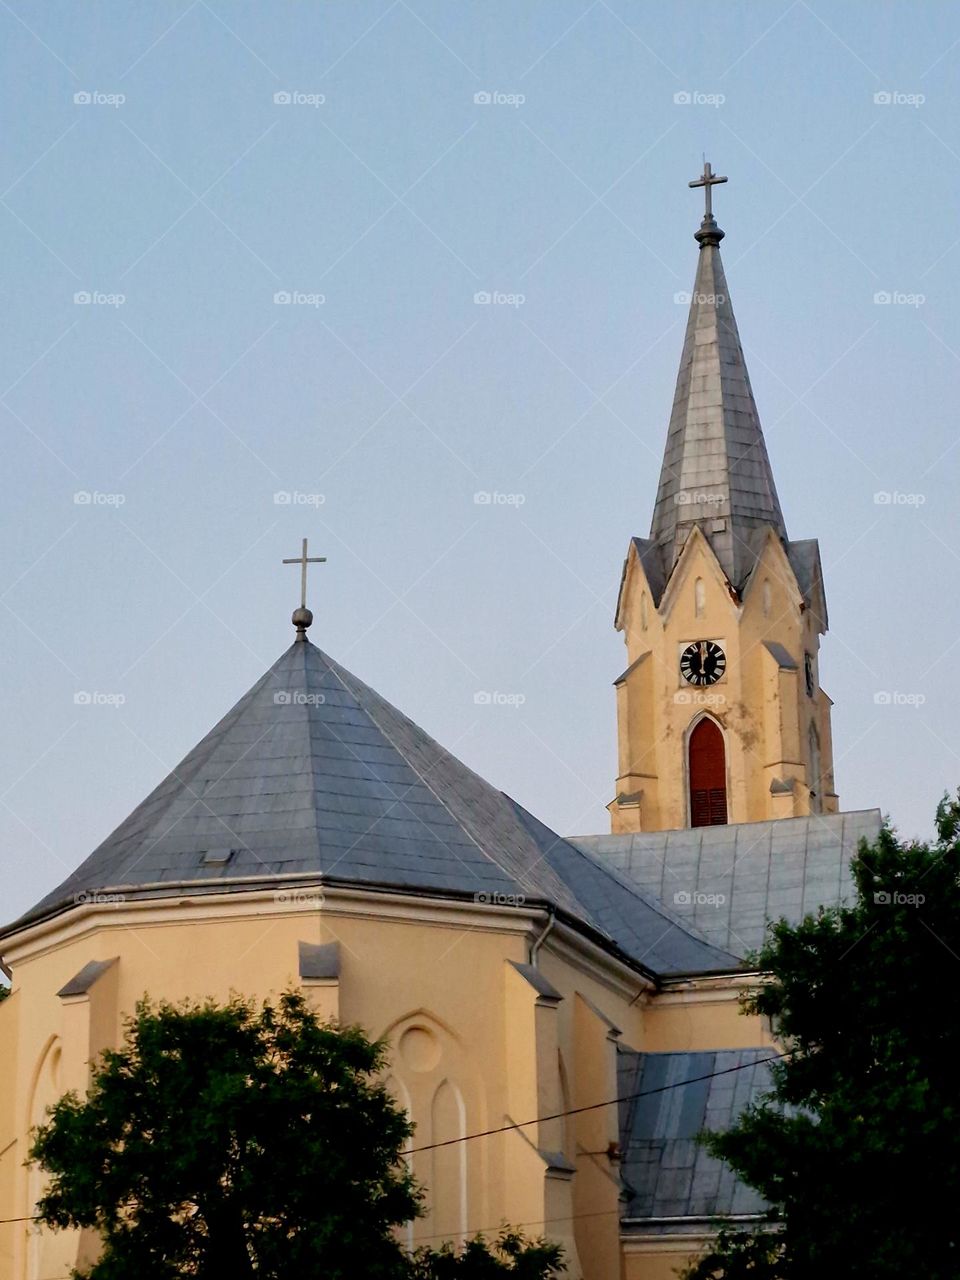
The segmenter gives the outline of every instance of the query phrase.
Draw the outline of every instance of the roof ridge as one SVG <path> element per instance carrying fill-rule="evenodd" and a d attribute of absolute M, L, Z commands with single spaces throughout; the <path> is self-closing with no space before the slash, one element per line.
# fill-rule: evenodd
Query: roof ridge
<path fill-rule="evenodd" d="M 449 751 L 436 739 L 373 689 L 351 673 L 342 672 L 363 686 L 375 700 L 403 720 L 442 755 L 462 772 L 467 774 L 482 788 L 514 805 L 514 801 Z M 417 764 L 410 757 L 371 708 L 362 707 L 377 728 L 416 774 L 435 799 L 449 811 L 449 806 Z M 459 814 L 453 814 L 457 824 L 474 846 L 507 877 L 514 881 L 518 880 L 518 871 L 507 866 L 488 848 L 483 845 L 468 825 L 464 823 Z M 343 684 L 340 665 L 324 654 L 325 658 Z M 532 866 L 520 871 L 521 883 L 528 880 Z M 536 890 L 538 886 L 524 883 L 524 887 Z"/>
<path fill-rule="evenodd" d="M 292 644 L 262 675 L 243 698 L 239 699 L 181 760 L 167 771 L 158 783 L 136 807 L 92 850 L 91 858 L 110 841 L 122 842 L 135 837 L 136 829 L 127 831 L 139 814 L 143 822 L 142 812 L 163 790 L 173 779 L 193 796 L 193 803 L 206 806 L 202 793 L 196 792 L 191 784 L 214 752 L 228 729 L 240 721 L 247 710 L 254 702 L 254 695 L 269 682 L 285 659 L 296 654 Z M 183 817 L 182 815 L 153 838 L 150 844 L 126 870 L 132 870 L 149 852 L 152 847 L 165 838 Z M 226 830 L 234 841 L 249 849 L 245 841 L 225 823 Z M 222 781 L 241 760 L 232 762 L 217 781 Z M 267 729 L 261 737 L 266 737 Z"/>
<path fill-rule="evenodd" d="M 316 646 L 311 646 L 323 657 L 328 667 L 344 689 L 354 700 L 359 708 L 370 720 L 417 776 L 421 782 L 440 804 L 446 807 L 445 803 L 434 787 L 427 779 L 419 768 L 396 741 L 389 731 L 369 707 L 364 706 L 343 678 L 339 665 Z M 483 847 L 473 834 L 457 818 L 458 823 L 466 836 L 476 847 L 484 857 L 493 862 L 506 875 L 513 879 L 513 873 L 502 865 L 490 852 Z M 450 755 L 439 743 L 420 728 L 421 733 L 428 737 L 442 751 Z M 357 678 L 353 677 L 373 694 L 379 698 L 375 691 Z M 470 767 L 458 762 L 465 770 Z M 474 774 L 481 782 L 486 781 Z M 450 756 L 451 760 L 457 758 Z"/>
<path fill-rule="evenodd" d="M 554 838 L 553 843 L 544 853 L 545 858 L 553 848 L 562 847 L 564 851 L 571 851 L 593 870 L 599 872 L 663 920 L 672 928 L 677 928 L 684 934 L 712 951 L 715 955 L 732 961 L 730 969 L 740 968 L 740 961 L 734 956 L 710 941 L 694 926 L 669 910 L 661 900 L 649 895 L 638 885 L 614 867 L 608 865 L 575 843 L 572 839 L 558 835 L 516 801 L 508 797 L 526 825 L 534 825 L 550 833 Z M 666 935 L 665 931 L 647 950 L 652 950 Z"/>

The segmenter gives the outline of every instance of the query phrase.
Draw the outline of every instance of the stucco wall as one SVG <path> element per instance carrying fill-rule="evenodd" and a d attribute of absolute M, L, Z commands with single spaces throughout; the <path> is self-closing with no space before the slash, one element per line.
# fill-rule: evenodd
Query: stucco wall
<path fill-rule="evenodd" d="M 89 1057 L 120 1037 L 123 1017 L 144 994 L 168 999 L 227 998 L 234 992 L 262 1000 L 298 983 L 298 942 L 340 943 L 340 980 L 308 987 L 318 1006 L 391 1041 L 391 1085 L 416 1122 L 415 1147 L 615 1098 L 615 1055 L 618 1036 L 634 1048 L 681 1049 L 762 1043 L 757 1027 L 738 1015 L 735 988 L 713 982 L 707 1001 L 699 993 L 655 997 L 639 975 L 569 930 L 556 926 L 539 951 L 538 972 L 556 991 L 545 995 L 522 969 L 547 920 L 541 912 L 305 888 L 295 892 L 227 894 L 145 903 L 86 904 L 22 935 L 3 953 L 14 972 L 15 993 L 0 1009 L 1 1217 L 26 1216 L 38 1188 L 22 1166 L 28 1128 L 60 1086 L 84 1088 Z M 504 1220 L 562 1241 L 572 1255 L 571 1277 L 606 1280 L 620 1271 L 618 1168 L 607 1147 L 617 1139 L 617 1107 L 611 1106 L 412 1156 L 414 1172 L 428 1187 L 430 1212 L 408 1236 L 413 1243 L 497 1229 Z M 37 1248 L 22 1223 L 7 1230 L 0 1255 L 2 1280 L 36 1280 L 55 1254 L 62 1264 L 78 1242 L 62 1236 Z M 86 993 L 64 1000 L 55 993 L 92 960 L 119 959 Z M 47 1070 L 56 1049 L 56 1074 Z"/>
<path fill-rule="evenodd" d="M 695 527 L 657 607 L 635 548 L 630 546 L 618 619 L 626 644 L 627 670 L 617 689 L 619 761 L 617 795 L 642 796 L 638 803 L 609 805 L 613 831 L 678 829 L 689 825 L 687 747 L 690 732 L 699 719 L 709 715 L 723 731 L 726 757 L 728 822 L 737 823 L 806 815 L 819 803 L 827 811 L 835 811 L 829 699 L 817 685 L 810 696 L 804 674 L 804 654 L 811 654 L 816 675 L 822 619 L 805 605 L 790 563 L 776 539 L 770 536 L 740 602 L 734 599 L 706 537 Z M 679 674 L 682 648 L 701 638 L 722 646 L 727 661 L 723 677 L 713 686 L 692 687 Z M 819 741 L 821 785 L 816 799 L 811 798 L 812 773 L 809 734 L 812 725 Z M 766 646 L 770 643 L 789 655 L 795 665 L 781 667 Z M 771 782 L 792 779 L 792 791 L 771 790 Z"/>

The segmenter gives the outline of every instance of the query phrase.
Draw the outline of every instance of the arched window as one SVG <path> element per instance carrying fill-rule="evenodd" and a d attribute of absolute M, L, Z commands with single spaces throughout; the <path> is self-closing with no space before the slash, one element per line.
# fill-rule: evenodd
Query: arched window
<path fill-rule="evenodd" d="M 762 607 L 764 616 L 769 616 L 771 611 L 772 597 L 772 591 L 769 579 L 763 581 L 762 592 Z"/>
<path fill-rule="evenodd" d="M 712 719 L 704 718 L 695 727 L 690 735 L 688 751 L 689 760 L 690 826 L 722 825 L 727 823 L 726 773 L 725 750 L 722 732 Z"/>
<path fill-rule="evenodd" d="M 641 595 L 640 606 L 641 625 L 643 630 L 646 630 L 648 625 L 648 604 L 647 595 L 644 591 Z"/>
<path fill-rule="evenodd" d="M 705 610 L 705 586 L 702 578 L 697 578 L 694 587 L 694 591 L 695 613 L 697 617 L 702 617 Z"/>

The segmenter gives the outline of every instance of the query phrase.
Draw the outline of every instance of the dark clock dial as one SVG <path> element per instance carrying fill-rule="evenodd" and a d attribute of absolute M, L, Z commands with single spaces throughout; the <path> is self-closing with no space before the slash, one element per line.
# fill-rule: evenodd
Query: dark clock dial
<path fill-rule="evenodd" d="M 716 642 L 701 640 L 688 645 L 682 652 L 680 660 L 680 669 L 682 677 L 687 683 L 698 686 L 710 685 L 715 683 L 725 674 L 726 658 L 722 649 Z"/>

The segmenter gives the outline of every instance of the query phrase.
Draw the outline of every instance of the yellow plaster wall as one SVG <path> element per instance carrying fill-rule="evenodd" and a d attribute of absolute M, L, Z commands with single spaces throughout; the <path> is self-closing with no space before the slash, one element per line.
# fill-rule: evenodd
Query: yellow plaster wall
<path fill-rule="evenodd" d="M 744 1016 L 740 1011 L 738 996 L 728 988 L 717 990 L 708 984 L 705 989 L 675 990 L 669 989 L 651 1001 L 644 1011 L 643 1046 L 649 1052 L 690 1052 L 772 1046 L 774 1042 L 764 1021 L 756 1016 Z"/>
<path fill-rule="evenodd" d="M 631 545 L 618 620 L 627 647 L 628 671 L 617 690 L 619 765 L 616 795 L 643 794 L 639 804 L 610 804 L 613 831 L 678 829 L 689 825 L 687 762 L 688 734 L 703 715 L 712 716 L 723 730 L 726 745 L 728 822 L 739 823 L 811 813 L 809 727 L 815 724 L 820 743 L 823 811 L 836 811 L 830 726 L 830 701 L 818 687 L 810 698 L 804 677 L 804 654 L 809 652 L 817 663 L 822 622 L 813 609 L 805 607 L 789 561 L 775 537 L 769 537 L 741 602 L 735 599 L 704 534 L 694 528 L 657 609 L 637 553 Z M 725 675 L 713 687 L 693 688 L 679 675 L 680 654 L 686 645 L 701 638 L 718 642 L 727 656 Z M 780 644 L 796 664 L 795 670 L 781 669 L 764 642 Z M 773 779 L 792 779 L 791 793 L 771 793 Z M 701 582 L 702 608 L 697 608 L 697 581 Z"/>
<path fill-rule="evenodd" d="M 307 984 L 312 999 L 340 1009 L 340 1017 L 390 1041 L 390 1086 L 416 1122 L 415 1147 L 616 1098 L 616 1041 L 641 1049 L 665 1050 L 759 1044 L 757 1027 L 738 1015 L 735 987 L 713 988 L 703 1008 L 677 1002 L 676 994 L 655 995 L 642 978 L 565 927 L 556 926 L 539 951 L 538 967 L 560 998 L 546 998 L 517 970 L 546 924 L 545 915 L 435 904 L 305 890 L 298 895 L 238 894 L 76 909 L 20 938 L 4 952 L 14 971 L 15 993 L 0 1009 L 4 1051 L 0 1056 L 0 1217 L 29 1214 L 36 1188 L 22 1167 L 28 1117 L 37 1111 L 37 1074 L 54 1037 L 62 1047 L 61 1081 L 84 1084 L 90 1055 L 120 1038 L 123 1017 L 147 993 L 173 1001 L 240 994 L 262 1000 L 298 983 L 298 942 L 339 942 L 342 969 L 337 983 Z M 496 1230 L 505 1220 L 558 1240 L 569 1250 L 571 1280 L 608 1280 L 620 1267 L 618 1165 L 609 1144 L 617 1140 L 617 1107 L 613 1106 L 411 1156 L 415 1174 L 428 1188 L 429 1215 L 408 1234 L 411 1244 Z M 43 1271 L 30 1270 L 27 1230 L 19 1225 L 1 1237 L 0 1280 L 36 1280 Z M 86 996 L 59 999 L 55 993 L 92 959 L 119 958 Z M 549 1168 L 537 1148 L 559 1153 L 577 1172 Z M 78 1247 L 75 1238 L 44 1242 L 43 1257 Z"/>
<path fill-rule="evenodd" d="M 689 1238 L 677 1237 L 665 1239 L 650 1238 L 639 1241 L 635 1238 L 625 1237 L 622 1247 L 623 1267 L 622 1280 L 677 1280 L 678 1273 L 690 1263 L 707 1245 L 707 1237 L 697 1235 Z"/>
<path fill-rule="evenodd" d="M 19 1019 L 20 993 L 15 991 L 0 1004 L 0 1218 L 6 1219 L 15 1216 L 14 1207 L 18 1203 L 17 1186 L 23 1156 L 16 1123 L 15 1102 L 19 1064 Z M 4 1267 L 12 1267 L 17 1241 L 22 1233 L 16 1224 L 3 1222 L 0 1226 L 0 1275 L 5 1274 Z"/>

